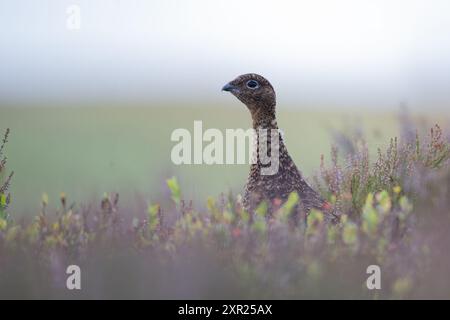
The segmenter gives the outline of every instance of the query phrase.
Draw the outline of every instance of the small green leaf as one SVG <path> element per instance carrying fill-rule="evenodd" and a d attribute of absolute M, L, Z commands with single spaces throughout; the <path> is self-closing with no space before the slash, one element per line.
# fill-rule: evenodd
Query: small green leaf
<path fill-rule="evenodd" d="M 177 180 L 176 177 L 172 177 L 166 181 L 169 188 L 171 192 L 171 197 L 174 202 L 178 205 L 180 203 L 181 199 L 181 191 Z"/>
<path fill-rule="evenodd" d="M 314 209 L 313 208 L 307 217 L 307 229 L 306 233 L 310 235 L 316 233 L 320 230 L 320 226 L 321 226 L 324 220 L 324 217 L 322 212 Z"/>
<path fill-rule="evenodd" d="M 150 230 L 154 230 L 158 225 L 160 223 L 159 218 L 160 205 L 159 204 L 155 204 L 153 205 L 149 205 L 148 210 L 148 216 L 149 220 L 148 225 Z"/>
<path fill-rule="evenodd" d="M 2 193 L 1 195 L 0 193 L 0 207 L 4 208 L 5 206 L 6 208 L 7 202 L 7 197 L 6 195 Z"/>
<path fill-rule="evenodd" d="M 357 234 L 358 228 L 355 224 L 351 222 L 347 222 L 344 227 L 343 229 L 342 238 L 343 242 L 348 245 L 352 245 L 356 243 L 357 239 Z"/>
<path fill-rule="evenodd" d="M 366 233 L 370 235 L 374 235 L 376 233 L 379 222 L 379 219 L 378 214 L 373 205 L 373 194 L 369 193 L 367 196 L 365 205 L 363 209 L 362 215 L 363 223 L 363 229 Z"/>
<path fill-rule="evenodd" d="M 284 211 L 286 215 L 290 215 L 292 212 L 292 211 L 299 201 L 299 197 L 296 191 L 290 193 L 287 200 L 283 206 Z"/>
<path fill-rule="evenodd" d="M 0 219 L 0 231 L 2 231 L 6 229 L 7 225 L 7 221 L 5 219 L 1 218 Z"/>
<path fill-rule="evenodd" d="M 388 192 L 386 190 L 380 191 L 382 192 L 377 193 L 376 198 L 378 202 L 378 209 L 380 213 L 384 215 L 389 213 L 391 209 L 392 205 L 391 199 Z"/>
<path fill-rule="evenodd" d="M 265 217 L 266 213 L 267 213 L 268 207 L 267 203 L 264 201 L 260 203 L 255 211 L 257 215 L 261 217 Z"/>

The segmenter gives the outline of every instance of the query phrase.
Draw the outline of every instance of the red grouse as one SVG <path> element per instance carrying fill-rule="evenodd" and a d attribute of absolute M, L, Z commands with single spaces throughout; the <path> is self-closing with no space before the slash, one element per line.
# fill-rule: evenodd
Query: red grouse
<path fill-rule="evenodd" d="M 252 165 L 245 189 L 243 204 L 247 211 L 252 212 L 263 201 L 268 202 L 270 211 L 285 201 L 292 192 L 296 191 L 300 199 L 300 205 L 295 210 L 307 215 L 313 207 L 325 213 L 326 220 L 332 220 L 333 216 L 330 204 L 322 199 L 320 195 L 307 184 L 288 153 L 278 128 L 275 112 L 276 100 L 276 94 L 271 84 L 262 76 L 255 74 L 244 74 L 225 85 L 222 89 L 231 93 L 247 106 L 251 114 L 256 137 L 257 146 L 254 150 L 256 159 Z M 266 150 L 268 157 L 276 147 L 278 151 L 278 170 L 271 174 L 263 174 L 264 167 L 268 165 L 266 161 L 261 161 L 260 150 L 264 143 L 268 144 Z M 261 133 L 265 131 L 265 138 L 261 139 Z M 276 132 L 276 136 L 271 137 L 270 132 Z M 278 137 L 278 143 L 274 144 L 271 140 L 277 142 Z"/>

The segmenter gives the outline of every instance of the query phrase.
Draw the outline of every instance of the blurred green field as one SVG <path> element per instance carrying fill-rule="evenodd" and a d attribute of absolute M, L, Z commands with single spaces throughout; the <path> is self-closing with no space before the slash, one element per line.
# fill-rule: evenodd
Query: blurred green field
<path fill-rule="evenodd" d="M 105 192 L 120 192 L 122 206 L 132 203 L 138 197 L 151 201 L 166 192 L 165 179 L 173 175 L 178 177 L 185 197 L 201 205 L 209 195 L 215 196 L 229 190 L 239 192 L 246 181 L 248 165 L 188 165 L 176 166 L 171 163 L 170 152 L 174 143 L 170 141 L 171 132 L 177 128 L 186 128 L 192 131 L 194 120 L 203 120 L 203 128 L 247 128 L 252 124 L 248 112 L 243 107 L 191 108 L 179 108 L 163 105 L 159 107 L 79 107 L 59 108 L 55 107 L 9 108 L 0 108 L 0 130 L 11 128 L 11 135 L 7 150 L 9 169 L 15 171 L 12 187 L 12 215 L 35 214 L 39 208 L 41 196 L 45 191 L 49 196 L 51 205 L 55 205 L 60 192 L 66 192 L 70 201 L 87 202 L 99 198 Z M 384 146 L 388 138 L 397 134 L 397 119 L 394 113 L 369 113 L 346 111 L 292 111 L 280 110 L 278 117 L 279 126 L 284 130 L 286 142 L 290 152 L 300 169 L 308 176 L 319 167 L 321 154 L 329 155 L 333 130 L 350 131 L 358 127 L 366 134 L 371 150 Z"/>

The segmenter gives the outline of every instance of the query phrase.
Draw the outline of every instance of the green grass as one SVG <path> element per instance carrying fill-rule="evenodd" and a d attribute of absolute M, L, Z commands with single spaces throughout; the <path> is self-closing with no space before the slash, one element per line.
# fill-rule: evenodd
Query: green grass
<path fill-rule="evenodd" d="M 138 193 L 149 199 L 157 198 L 166 191 L 162 184 L 166 178 L 174 175 L 178 175 L 185 197 L 202 204 L 208 195 L 215 196 L 229 189 L 239 193 L 247 177 L 248 165 L 208 166 L 174 166 L 170 160 L 170 151 L 174 144 L 170 140 L 170 133 L 176 128 L 187 128 L 192 130 L 194 120 L 203 120 L 204 128 L 248 128 L 251 124 L 250 116 L 244 108 L 237 107 L 197 108 L 177 108 L 166 106 L 149 108 L 141 107 L 95 107 L 74 108 L 39 107 L 27 108 L 0 108 L 0 129 L 11 128 L 11 138 L 6 150 L 10 169 L 16 172 L 11 189 L 13 214 L 20 215 L 24 212 L 37 213 L 41 196 L 45 192 L 50 196 L 50 204 L 59 197 L 60 192 L 66 192 L 70 197 L 69 201 L 88 201 L 101 196 L 104 192 L 115 191 L 120 193 L 122 204 L 132 203 Z M 356 123 L 363 127 L 369 140 L 370 149 L 374 151 L 379 146 L 384 145 L 388 138 L 397 133 L 396 115 L 387 113 L 292 111 L 279 110 L 279 125 L 284 131 L 289 150 L 301 170 L 308 175 L 318 168 L 321 153 L 328 155 L 332 140 L 330 129 L 347 129 Z"/>

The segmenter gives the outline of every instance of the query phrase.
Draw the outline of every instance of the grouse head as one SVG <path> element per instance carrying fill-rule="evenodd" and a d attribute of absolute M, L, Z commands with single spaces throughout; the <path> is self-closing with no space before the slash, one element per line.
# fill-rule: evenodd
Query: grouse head
<path fill-rule="evenodd" d="M 225 85 L 222 89 L 223 91 L 227 91 L 231 93 L 247 106 L 252 115 L 254 122 L 264 118 L 271 120 L 275 118 L 275 113 L 276 97 L 274 89 L 268 80 L 257 74 L 250 73 L 248 74 L 241 75 Z"/>

